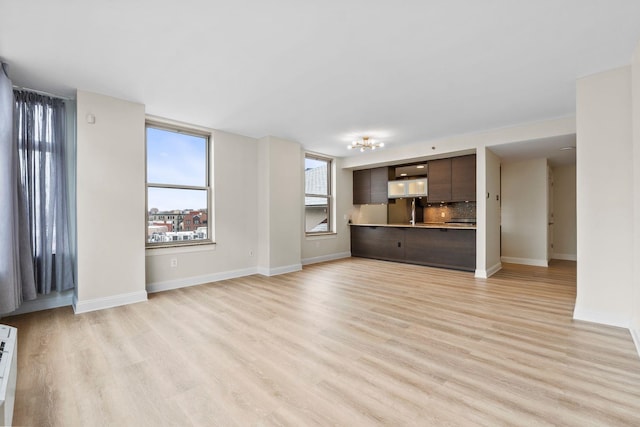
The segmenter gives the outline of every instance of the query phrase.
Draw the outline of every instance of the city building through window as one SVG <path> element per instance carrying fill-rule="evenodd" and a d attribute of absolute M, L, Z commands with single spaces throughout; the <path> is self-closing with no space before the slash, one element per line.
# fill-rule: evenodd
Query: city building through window
<path fill-rule="evenodd" d="M 331 219 L 332 205 L 331 183 L 332 163 L 331 159 L 326 158 L 310 154 L 305 154 L 305 230 L 307 234 L 329 233 L 333 231 L 333 227 Z"/>
<path fill-rule="evenodd" d="M 210 207 L 209 156 L 210 145 L 209 135 L 147 122 L 146 129 L 146 174 L 147 246 L 179 245 L 211 242 L 211 225 L 207 219 Z"/>

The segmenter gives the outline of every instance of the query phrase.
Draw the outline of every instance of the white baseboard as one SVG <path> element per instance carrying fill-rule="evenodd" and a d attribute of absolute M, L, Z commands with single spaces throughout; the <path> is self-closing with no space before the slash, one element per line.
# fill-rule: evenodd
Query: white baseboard
<path fill-rule="evenodd" d="M 560 260 L 577 261 L 577 255 L 575 254 L 564 254 L 554 253 L 551 258 L 553 259 Z"/>
<path fill-rule="evenodd" d="M 476 269 L 474 273 L 474 277 L 476 278 L 483 279 L 487 279 L 488 277 L 488 275 L 487 270 L 482 270 Z"/>
<path fill-rule="evenodd" d="M 180 279 L 159 282 L 149 283 L 146 286 L 147 292 L 152 293 L 169 290 L 192 286 L 224 280 L 252 275 L 258 273 L 257 268 L 253 267 L 251 268 L 228 271 L 207 275 L 197 276 Z"/>
<path fill-rule="evenodd" d="M 526 258 L 508 257 L 502 256 L 501 261 L 505 263 L 521 264 L 524 265 L 544 267 L 548 267 L 548 260 L 544 259 L 532 259 Z"/>
<path fill-rule="evenodd" d="M 302 264 L 294 264 L 292 265 L 272 268 L 258 267 L 258 274 L 266 276 L 272 276 L 289 273 L 298 271 L 302 270 Z"/>
<path fill-rule="evenodd" d="M 148 283 L 146 286 L 146 292 L 152 293 L 193 286 L 225 280 L 259 274 L 266 276 L 270 276 L 302 270 L 301 264 L 294 265 L 270 269 L 255 267 L 228 271 L 206 275 L 189 277 L 185 278 L 165 281 Z"/>
<path fill-rule="evenodd" d="M 633 328 L 629 328 L 630 332 L 632 336 L 635 346 L 639 356 L 640 356 L 640 330 Z"/>
<path fill-rule="evenodd" d="M 598 312 L 582 309 L 576 305 L 573 315 L 573 319 L 612 326 L 621 327 L 629 330 L 629 318 L 615 313 L 610 313 Z"/>
<path fill-rule="evenodd" d="M 24 301 L 18 309 L 10 313 L 6 313 L 2 315 L 4 317 L 28 313 L 61 307 L 73 305 L 74 293 L 74 289 L 62 292 L 53 292 L 47 295 L 40 295 L 34 300 Z"/>
<path fill-rule="evenodd" d="M 499 261 L 498 263 L 492 266 L 486 270 L 480 270 L 476 269 L 475 272 L 474 277 L 476 278 L 480 278 L 485 279 L 490 277 L 502 269 L 502 265 Z"/>
<path fill-rule="evenodd" d="M 73 307 L 75 314 L 84 313 L 99 310 L 135 303 L 147 301 L 147 291 L 140 291 L 131 293 L 116 295 L 108 297 L 94 299 L 83 301 L 79 301 L 75 295 L 73 299 Z"/>
<path fill-rule="evenodd" d="M 351 257 L 351 252 L 342 252 L 338 253 L 330 254 L 321 256 L 302 259 L 302 265 L 308 265 L 323 262 L 336 260 Z"/>

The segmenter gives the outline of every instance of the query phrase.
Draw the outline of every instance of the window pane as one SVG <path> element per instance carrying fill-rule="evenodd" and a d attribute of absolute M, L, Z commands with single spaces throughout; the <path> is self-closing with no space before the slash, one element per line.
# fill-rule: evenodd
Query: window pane
<path fill-rule="evenodd" d="M 205 137 L 186 134 L 149 127 L 147 127 L 147 183 L 198 186 L 207 186 L 206 174 L 207 154 L 206 148 L 207 141 Z"/>
<path fill-rule="evenodd" d="M 305 158 L 305 194 L 317 194 L 328 195 L 328 184 L 327 180 L 328 176 L 328 161 L 311 158 Z"/>
<path fill-rule="evenodd" d="M 328 202 L 328 198 L 320 197 L 305 197 L 305 232 L 326 232 L 330 231 L 329 228 L 328 214 L 329 210 Z"/>
<path fill-rule="evenodd" d="M 148 191 L 148 204 L 149 208 L 148 217 L 147 242 L 152 243 L 161 243 L 192 240 L 202 240 L 208 238 L 207 231 L 208 224 L 207 191 L 201 190 L 157 188 L 151 187 Z"/>

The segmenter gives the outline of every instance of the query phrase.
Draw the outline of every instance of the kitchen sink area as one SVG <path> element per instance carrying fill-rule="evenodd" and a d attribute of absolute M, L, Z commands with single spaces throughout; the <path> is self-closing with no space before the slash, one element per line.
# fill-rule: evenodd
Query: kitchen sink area
<path fill-rule="evenodd" d="M 350 224 L 353 226 L 383 226 L 387 227 L 410 228 L 455 228 L 472 229 L 476 229 L 476 224 L 451 223 L 445 222 L 426 222 L 413 224 L 407 223 L 376 224 Z"/>
<path fill-rule="evenodd" d="M 359 211 L 365 214 L 358 217 L 358 221 L 351 224 L 351 254 L 355 256 L 467 271 L 474 271 L 476 263 L 476 231 L 475 202 L 437 203 L 425 203 L 419 198 L 392 199 L 386 206 L 362 206 Z M 382 210 L 386 211 L 380 216 L 367 215 L 368 210 Z"/>
<path fill-rule="evenodd" d="M 439 159 L 425 163 L 359 171 L 354 171 L 354 213 L 350 224 L 351 236 L 351 255 L 355 256 L 468 271 L 476 271 L 476 214 L 475 155 L 466 155 L 454 158 Z"/>

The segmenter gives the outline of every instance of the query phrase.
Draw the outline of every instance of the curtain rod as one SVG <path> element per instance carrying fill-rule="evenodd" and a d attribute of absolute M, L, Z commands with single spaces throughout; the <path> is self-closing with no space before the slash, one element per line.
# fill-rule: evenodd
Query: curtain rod
<path fill-rule="evenodd" d="M 56 98 L 64 100 L 73 100 L 73 98 L 71 98 L 59 95 L 44 91 L 23 87 L 17 85 L 13 85 L 13 89 L 16 89 L 31 92 L 42 95 Z"/>

